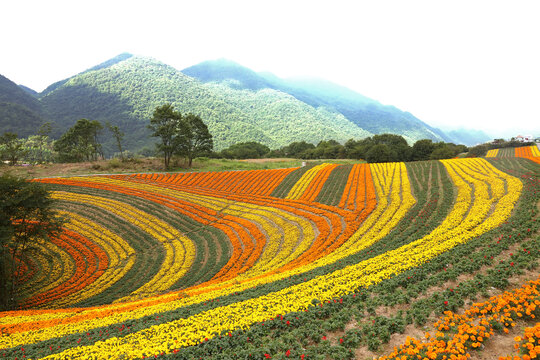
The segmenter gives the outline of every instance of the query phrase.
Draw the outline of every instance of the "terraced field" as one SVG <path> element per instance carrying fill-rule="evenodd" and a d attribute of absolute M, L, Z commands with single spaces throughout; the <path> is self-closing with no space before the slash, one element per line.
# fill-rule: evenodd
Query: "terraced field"
<path fill-rule="evenodd" d="M 540 150 L 538 146 L 534 145 L 528 146 L 515 148 L 511 148 L 495 149 L 489 150 L 485 157 L 489 158 L 510 157 L 519 157 L 526 158 L 530 160 L 538 163 L 540 160 Z"/>
<path fill-rule="evenodd" d="M 60 213 L 70 218 L 61 237 L 39 247 L 21 261 L 23 304 L 19 311 L 0 313 L 0 358 L 88 359 L 170 357 L 181 359 L 342 359 L 363 358 L 392 353 L 389 343 L 398 345 L 399 334 L 428 326 L 440 316 L 437 334 L 419 342 L 411 341 L 385 358 L 416 359 L 417 354 L 434 359 L 464 358 L 489 339 L 488 333 L 511 329 L 516 313 L 534 323 L 534 316 L 540 316 L 540 298 L 533 282 L 519 299 L 522 307 L 495 311 L 497 300 L 474 306 L 472 302 L 527 280 L 538 280 L 538 208 L 540 168 L 533 149 L 515 150 L 516 157 L 481 158 L 402 163 L 340 165 L 326 164 L 289 169 L 195 173 L 115 175 L 40 179 L 50 190 Z M 489 318 L 483 330 L 471 317 L 455 319 L 453 313 L 465 307 L 488 314 L 508 313 L 507 318 Z M 463 340 L 462 331 L 483 331 L 482 339 Z"/>

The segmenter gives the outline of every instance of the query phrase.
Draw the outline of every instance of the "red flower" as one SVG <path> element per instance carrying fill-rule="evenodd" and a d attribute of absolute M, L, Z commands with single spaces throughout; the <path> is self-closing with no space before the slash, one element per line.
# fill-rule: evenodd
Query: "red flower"
<path fill-rule="evenodd" d="M 265 355 L 264 353 L 265 358 L 270 359 L 271 358 L 270 354 L 265 353 Z"/>
<path fill-rule="evenodd" d="M 448 301 L 444 301 L 444 305 L 447 306 L 448 305 Z"/>
<path fill-rule="evenodd" d="M 287 350 L 285 354 L 287 358 L 288 357 L 290 356 L 290 350 L 291 349 Z"/>

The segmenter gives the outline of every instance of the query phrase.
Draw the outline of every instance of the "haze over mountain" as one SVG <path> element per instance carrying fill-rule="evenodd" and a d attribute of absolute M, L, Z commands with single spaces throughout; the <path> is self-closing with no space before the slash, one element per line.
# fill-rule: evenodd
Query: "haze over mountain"
<path fill-rule="evenodd" d="M 238 142 L 258 141 L 274 149 L 302 139 L 315 144 L 322 140 L 334 139 L 342 143 L 351 138 L 358 139 L 375 134 L 388 132 L 403 135 L 410 143 L 425 137 L 437 141 L 456 141 L 441 130 L 431 127 L 415 117 L 392 106 L 386 106 L 346 88 L 324 80 L 308 78 L 282 79 L 268 73 L 258 73 L 228 60 L 207 61 L 181 71 L 153 59 L 124 53 L 67 79 L 52 84 L 39 94 L 16 84 L 0 76 L 0 123 L 2 131 L 15 131 L 21 136 L 33 135 L 44 120 L 54 121 L 56 138 L 81 118 L 110 122 L 126 132 L 125 147 L 134 150 L 152 146 L 153 141 L 146 126 L 155 108 L 167 102 L 172 103 L 181 112 L 198 114 L 207 124 L 214 138 L 215 148 L 219 150 Z M 104 132 L 105 150 L 110 153 L 114 150 L 112 139 Z"/>
<path fill-rule="evenodd" d="M 273 89 L 290 94 L 299 100 L 317 108 L 321 107 L 338 112 L 344 116 L 359 127 L 375 134 L 388 132 L 401 134 L 410 142 L 425 138 L 437 141 L 453 141 L 440 130 L 433 128 L 418 119 L 411 114 L 400 110 L 392 106 L 385 106 L 374 100 L 357 93 L 347 88 L 322 79 L 308 78 L 281 79 L 269 73 L 263 73 L 259 74 L 234 62 L 224 59 L 209 61 L 184 69 L 183 73 L 196 78 L 205 83 L 222 83 L 233 89 L 243 89 L 255 91 L 266 89 Z"/>

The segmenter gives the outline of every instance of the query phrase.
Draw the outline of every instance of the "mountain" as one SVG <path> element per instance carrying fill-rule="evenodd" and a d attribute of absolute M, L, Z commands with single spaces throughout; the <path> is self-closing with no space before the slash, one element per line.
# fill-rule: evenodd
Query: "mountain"
<path fill-rule="evenodd" d="M 19 137 L 25 137 L 29 135 L 35 134 L 37 130 L 46 119 L 41 103 L 32 95 L 18 85 L 0 74 L 0 133 L 9 132 L 13 132 L 19 135 Z"/>
<path fill-rule="evenodd" d="M 20 84 L 18 86 L 22 89 L 28 94 L 32 95 L 33 97 L 37 97 L 38 93 L 38 92 L 30 88 Z"/>
<path fill-rule="evenodd" d="M 118 63 L 129 58 L 134 55 L 127 53 L 123 53 L 119 55 L 110 59 L 91 68 L 79 73 L 79 75 L 96 70 L 103 69 Z M 44 90 L 40 94 L 39 96 L 42 97 L 48 94 L 56 89 L 60 87 L 68 81 L 74 77 L 72 77 L 56 82 L 50 85 Z"/>
<path fill-rule="evenodd" d="M 41 102 L 49 115 L 64 129 L 72 126 L 76 119 L 83 118 L 110 122 L 126 132 L 126 148 L 137 149 L 153 142 L 146 127 L 155 108 L 167 102 L 171 103 L 182 113 L 190 112 L 200 115 L 207 124 L 214 138 L 215 148 L 219 150 L 238 142 L 257 141 L 276 149 L 297 140 L 319 141 L 333 139 L 343 142 L 350 138 L 363 138 L 370 134 L 349 121 L 342 114 L 324 109 L 316 109 L 286 93 L 271 89 L 254 92 L 243 90 L 235 90 L 227 86 L 203 83 L 167 65 L 153 59 L 135 56 L 117 61 L 109 61 L 107 66 L 99 66 L 54 84 L 40 94 Z"/>
<path fill-rule="evenodd" d="M 57 138 L 82 117 L 116 125 L 126 134 L 124 148 L 134 151 L 152 147 L 156 139 L 151 137 L 147 126 L 155 107 L 171 102 L 180 112 L 199 114 L 213 135 L 216 151 L 239 142 L 256 141 L 275 149 L 302 140 L 316 144 L 320 141 L 333 139 L 343 143 L 349 139 L 360 139 L 375 134 L 387 132 L 403 135 L 410 143 L 422 138 L 451 141 L 443 132 L 429 126 L 410 114 L 391 106 L 386 106 L 344 87 L 324 80 L 308 78 L 282 79 L 268 73 L 258 73 L 231 61 L 223 59 L 205 62 L 180 71 L 154 59 L 124 53 L 75 75 L 54 83 L 38 94 L 29 89 L 15 84 L 4 77 L 0 77 L 0 124 L 3 131 L 15 131 L 21 136 L 32 135 L 44 120 L 54 120 L 52 136 Z M 107 155 L 115 151 L 114 140 L 105 129 L 100 137 Z"/>
<path fill-rule="evenodd" d="M 221 59 L 212 61 L 206 61 L 181 71 L 185 74 L 196 78 L 205 83 L 221 84 L 235 90 L 244 90 L 259 91 L 263 89 L 273 89 L 289 94 L 299 100 L 317 109 L 324 108 L 328 111 L 340 113 L 357 126 L 374 134 L 391 133 L 402 135 L 411 143 L 417 140 L 427 138 L 436 141 L 452 141 L 449 137 L 439 129 L 432 127 L 418 119 L 411 114 L 400 110 L 395 107 L 383 105 L 377 101 L 364 96 L 347 88 L 325 80 L 313 78 L 302 78 L 282 79 L 270 73 L 257 73 L 230 60 Z"/>
<path fill-rule="evenodd" d="M 232 61 L 225 59 L 221 59 L 214 61 L 206 61 L 188 68 L 182 70 L 183 73 L 191 77 L 196 78 L 203 83 L 214 82 L 225 82 L 232 88 L 238 89 L 257 90 L 268 88 L 274 88 L 271 83 L 252 70 L 242 66 Z"/>
<path fill-rule="evenodd" d="M 461 129 L 447 130 L 445 131 L 448 135 L 453 141 L 454 143 L 458 144 L 463 144 L 469 146 L 473 146 L 479 144 L 485 143 L 492 140 L 493 138 L 484 132 L 480 130 L 469 129 L 459 128 Z"/>

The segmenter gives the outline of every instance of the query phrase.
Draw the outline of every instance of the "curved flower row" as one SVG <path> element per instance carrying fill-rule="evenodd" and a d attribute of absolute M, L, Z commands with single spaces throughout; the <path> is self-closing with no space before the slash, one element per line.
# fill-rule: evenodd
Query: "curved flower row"
<path fill-rule="evenodd" d="M 369 166 L 365 164 L 355 164 L 351 170 L 342 196 L 338 206 L 345 209 L 354 210 L 362 207 L 365 200 L 365 196 L 367 192 L 359 186 L 359 181 L 365 176 L 362 176 L 364 172 L 369 171 Z"/>
<path fill-rule="evenodd" d="M 65 229 L 59 237 L 51 239 L 51 242 L 64 251 L 60 252 L 61 264 L 75 263 L 75 272 L 68 271 L 64 273 L 70 274 L 69 278 L 62 277 L 51 283 L 46 283 L 32 296 L 25 300 L 24 307 L 36 307 L 70 295 L 82 289 L 93 282 L 100 277 L 108 266 L 108 259 L 106 254 L 101 248 L 91 241 L 84 237 L 72 231 Z M 68 255 L 72 260 L 67 259 Z"/>
<path fill-rule="evenodd" d="M 293 311 L 306 310 L 311 306 L 314 299 L 323 301 L 349 293 L 360 287 L 377 283 L 391 276 L 423 263 L 443 252 L 502 223 L 509 216 L 521 190 L 521 182 L 497 170 L 483 160 L 448 160 L 443 162 L 458 189 L 457 201 L 447 220 L 427 236 L 399 248 L 306 282 L 255 298 L 212 309 L 186 318 L 154 326 L 120 338 L 111 338 L 93 345 L 69 349 L 54 356 L 63 357 L 89 356 L 98 358 L 123 355 L 129 357 L 137 357 L 164 352 L 170 352 L 180 347 L 194 345 L 207 338 L 211 338 L 225 331 L 245 328 L 254 323 Z M 486 168 L 497 178 L 485 177 L 474 169 Z M 502 180 L 506 183 L 502 193 L 498 188 Z M 492 205 L 495 212 L 489 214 Z"/>
<path fill-rule="evenodd" d="M 193 262 L 195 254 L 194 250 L 194 246 L 191 240 L 180 234 L 177 230 L 161 220 L 149 214 L 143 212 L 131 206 L 121 202 L 100 197 L 64 192 L 54 192 L 51 198 L 67 201 L 77 202 L 96 206 L 110 212 L 135 224 L 162 243 L 166 252 L 166 257 L 157 274 L 148 282 L 132 293 L 132 296 L 146 296 L 160 292 L 167 289 L 185 274 Z"/>
<path fill-rule="evenodd" d="M 365 247 L 365 243 L 375 242 L 391 231 L 414 203 L 406 168 L 402 163 L 370 165 L 365 174 L 373 175 L 374 194 L 363 198 L 375 200 L 375 191 L 380 204 L 363 223 L 365 211 L 345 210 L 301 200 L 285 200 L 260 196 L 249 196 L 181 185 L 156 176 L 152 183 L 148 178 L 131 181 L 124 177 L 81 179 L 80 183 L 123 191 L 166 202 L 170 207 L 180 204 L 212 214 L 214 221 L 244 221 L 243 230 L 254 225 L 268 238 L 280 239 L 278 255 L 283 249 L 283 257 L 277 262 L 270 256 L 260 263 L 255 262 L 250 268 L 258 266 L 261 271 L 238 273 L 224 282 L 217 279 L 175 293 L 129 302 L 94 308 L 27 313 L 19 327 L 7 338 L 0 338 L 0 347 L 4 348 L 33 343 L 145 317 L 203 302 L 302 273 L 316 267 L 332 263 Z M 112 338 L 87 346 L 75 347 L 51 356 L 61 358 L 84 357 L 136 357 L 164 352 L 171 352 L 180 347 L 192 345 L 226 331 L 248 327 L 252 324 L 288 312 L 308 309 L 314 299 L 322 301 L 351 292 L 360 287 L 379 282 L 395 274 L 419 265 L 458 244 L 499 224 L 507 218 L 521 190 L 519 181 L 495 169 L 484 160 L 451 160 L 443 163 L 459 190 L 456 205 L 445 221 L 427 236 L 395 250 L 296 285 L 255 298 L 201 312 L 186 318 L 157 325 L 120 338 Z M 294 218 L 302 219 L 314 230 L 311 244 L 306 239 L 303 227 L 291 224 Z M 286 242 L 282 228 L 305 238 L 299 242 Z M 365 183 L 357 183 L 356 189 L 368 188 Z M 314 180 L 303 193 L 310 191 L 309 186 L 318 186 Z M 275 254 L 274 243 L 268 250 Z M 274 265 L 264 265 L 273 261 Z"/>
<path fill-rule="evenodd" d="M 239 284 L 235 284 L 232 280 L 227 288 L 222 290 L 224 285 L 220 282 L 216 283 L 216 292 L 208 292 L 208 290 L 203 288 L 199 289 L 195 288 L 193 292 L 189 291 L 185 291 L 188 295 L 201 294 L 204 292 L 204 296 L 198 295 L 197 297 L 191 296 L 181 301 L 177 301 L 179 299 L 175 296 L 169 297 L 163 297 L 158 301 L 144 303 L 144 305 L 150 305 L 155 302 L 155 307 L 150 306 L 139 313 L 128 313 L 129 308 L 130 309 L 144 306 L 142 301 L 136 304 L 125 305 L 123 304 L 115 305 L 114 308 L 125 310 L 127 316 L 131 318 L 136 318 L 145 314 L 149 311 L 156 311 L 160 307 L 164 308 L 167 306 L 176 306 L 177 307 L 183 303 L 190 304 L 195 300 L 198 302 L 202 302 L 208 299 L 216 297 L 226 293 L 230 293 L 258 285 L 258 284 L 271 282 L 281 278 L 285 278 L 287 274 L 279 273 L 265 280 L 259 279 L 251 280 L 247 279 L 243 282 Z M 78 318 L 81 321 L 88 321 L 88 323 L 82 324 L 79 324 L 85 326 L 98 326 L 106 324 L 98 314 L 103 312 L 99 309 L 94 310 L 88 310 L 85 315 L 80 313 L 68 319 L 70 321 Z M 39 324 L 41 328 L 46 327 L 52 327 L 59 323 L 58 321 L 65 323 L 62 318 L 62 315 L 50 314 L 49 322 L 43 321 Z M 294 211 L 298 212 L 298 208 L 312 209 L 308 206 L 303 204 L 291 204 L 287 205 L 279 205 L 279 207 L 292 212 Z M 331 233 L 321 234 L 320 239 L 326 241 L 331 245 L 335 244 L 331 237 L 328 237 Z M 296 248 L 295 253 L 304 255 L 308 251 L 304 252 L 302 246 L 307 246 L 310 244 L 304 241 L 301 245 Z M 375 203 L 375 193 L 369 196 L 370 202 L 369 207 L 372 209 Z M 362 212 L 362 215 L 357 216 L 356 220 L 361 222 L 363 219 L 369 212 Z M 143 188 L 138 184 L 131 184 L 130 186 L 140 191 Z M 323 220 L 319 227 L 319 231 L 324 229 L 323 225 L 327 227 L 327 222 Z M 57 329 L 56 331 L 52 331 L 48 334 L 59 334 L 61 330 Z M 76 331 L 77 325 L 71 328 L 71 330 L 65 329 L 69 332 Z M 342 225 L 340 224 L 335 226 L 336 229 L 341 230 Z M 146 184 L 144 188 L 147 192 L 151 190 Z M 39 337 L 46 336 L 45 331 L 42 331 Z M 312 254 L 320 257 L 318 250 Z M 304 210 L 302 216 L 310 216 Z M 128 188 L 127 184 L 122 184 L 124 189 Z M 303 258 L 307 262 L 312 260 L 309 258 Z M 171 299 L 176 301 L 172 301 L 172 304 L 169 305 L 165 302 L 171 302 Z M 102 311 L 107 311 L 114 306 L 109 306 L 107 309 Z M 105 179 L 93 179 L 105 182 Z M 343 237 L 344 241 L 348 235 L 346 233 Z M 362 187 L 366 189 L 366 185 L 362 183 Z M 96 325 L 89 325 L 93 322 Z M 80 179 L 86 181 L 89 179 Z M 193 196 L 188 194 L 185 196 Z M 323 208 L 331 208 L 327 206 Z M 291 254 L 292 257 L 297 256 Z M 371 188 L 368 185 L 367 188 Z M 161 191 L 165 191 L 162 188 Z M 282 203 L 284 200 L 280 200 Z M 299 263 L 300 266 L 303 263 Z"/>
<path fill-rule="evenodd" d="M 272 192 L 282 179 L 298 168 L 289 168 L 285 169 L 265 170 L 237 171 L 215 172 L 186 173 L 174 174 L 137 174 L 135 176 L 141 179 L 146 179 L 152 182 L 166 182 L 186 186 L 192 186 L 208 188 L 223 191 L 227 191 L 239 193 L 250 193 L 262 195 L 266 195 Z"/>
<path fill-rule="evenodd" d="M 324 163 L 319 165 L 315 166 L 304 173 L 300 179 L 296 182 L 287 195 L 286 198 L 287 199 L 295 200 L 300 198 L 304 193 L 310 184 L 320 171 L 332 165 L 327 163 Z"/>
<path fill-rule="evenodd" d="M 64 225 L 65 228 L 83 236 L 102 248 L 107 256 L 108 265 L 101 276 L 76 293 L 62 297 L 52 303 L 47 305 L 47 307 L 55 307 L 68 306 L 94 296 L 101 293 L 123 278 L 128 271 L 132 268 L 135 263 L 135 251 L 126 241 L 116 234 L 96 223 L 75 213 L 69 212 L 60 212 L 61 215 L 69 216 L 70 221 Z"/>

